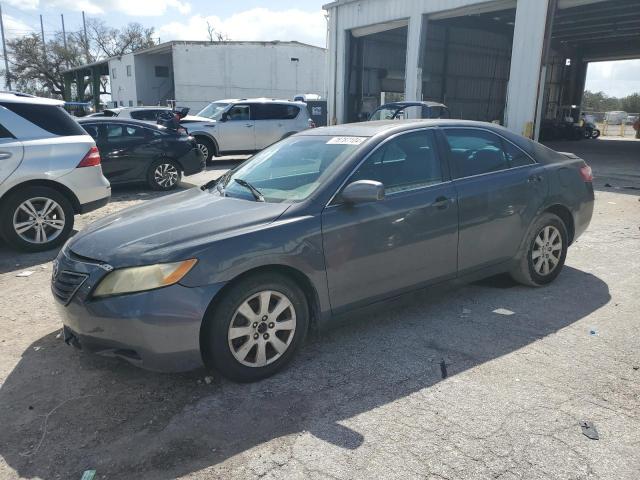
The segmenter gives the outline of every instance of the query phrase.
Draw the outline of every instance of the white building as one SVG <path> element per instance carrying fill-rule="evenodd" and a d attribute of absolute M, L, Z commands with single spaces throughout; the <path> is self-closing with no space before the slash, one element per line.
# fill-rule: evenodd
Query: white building
<path fill-rule="evenodd" d="M 159 104 L 166 105 L 167 100 L 176 100 L 178 105 L 190 107 L 192 112 L 196 112 L 210 102 L 219 99 L 261 97 L 289 99 L 300 93 L 316 93 L 325 96 L 326 49 L 297 42 L 227 42 L 217 43 L 197 41 L 171 41 L 151 48 L 107 60 L 112 100 L 120 106 L 155 105 Z"/>
<path fill-rule="evenodd" d="M 588 62 L 640 57 L 640 0 L 338 0 L 324 6 L 329 14 L 328 110 L 330 124 L 359 120 L 386 98 L 402 98 L 406 100 L 436 100 L 447 104 L 455 117 L 500 122 L 515 132 L 536 138 L 542 122 L 560 117 L 566 106 L 581 104 Z"/>

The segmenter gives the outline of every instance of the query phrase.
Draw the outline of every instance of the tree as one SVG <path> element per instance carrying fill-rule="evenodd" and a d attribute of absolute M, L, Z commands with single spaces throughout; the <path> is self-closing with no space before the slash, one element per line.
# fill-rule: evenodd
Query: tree
<path fill-rule="evenodd" d="M 98 49 L 97 56 L 102 57 L 115 57 L 119 56 L 156 45 L 153 38 L 154 28 L 144 28 L 140 23 L 130 23 L 122 29 L 119 29 L 110 27 L 103 21 L 95 19 L 90 19 L 87 23 L 88 34 L 90 42 Z"/>
<path fill-rule="evenodd" d="M 640 93 L 635 93 L 621 99 L 621 106 L 623 110 L 629 113 L 640 113 Z"/>
<path fill-rule="evenodd" d="M 64 96 L 64 83 L 62 71 L 109 57 L 118 56 L 155 45 L 153 38 L 154 29 L 144 29 L 140 24 L 132 23 L 121 29 L 111 28 L 101 21 L 91 19 L 88 23 L 88 37 L 86 42 L 83 32 L 71 32 L 67 34 L 66 47 L 61 33 L 57 33 L 53 38 L 47 41 L 45 50 L 41 37 L 36 34 L 15 38 L 7 41 L 8 55 L 11 79 L 16 90 L 43 96 Z M 81 79 L 78 91 L 84 93 L 84 98 L 91 99 L 91 95 L 86 93 L 90 83 L 88 79 Z M 101 81 L 101 93 L 109 93 L 106 88 L 107 84 L 106 78 Z"/>
<path fill-rule="evenodd" d="M 615 97 L 609 97 L 603 92 L 593 92 L 586 90 L 583 96 L 582 109 L 590 111 L 601 112 L 616 110 L 620 109 L 620 100 Z"/>
<path fill-rule="evenodd" d="M 225 42 L 231 40 L 225 33 L 219 32 L 207 21 L 207 32 L 209 41 L 213 43 L 220 42 Z"/>

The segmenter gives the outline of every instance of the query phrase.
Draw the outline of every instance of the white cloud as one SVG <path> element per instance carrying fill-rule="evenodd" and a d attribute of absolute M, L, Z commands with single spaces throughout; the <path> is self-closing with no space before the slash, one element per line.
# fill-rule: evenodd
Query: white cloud
<path fill-rule="evenodd" d="M 191 17 L 185 22 L 176 21 L 160 26 L 158 31 L 162 40 L 207 40 L 207 21 L 219 32 L 226 34 L 231 40 L 242 41 L 261 40 L 279 40 L 283 41 L 296 40 L 302 42 L 324 47 L 326 43 L 326 22 L 323 11 L 308 12 L 297 9 L 292 9 L 281 11 L 273 11 L 266 8 L 256 8 L 235 14 L 225 19 L 215 16 L 203 16 L 198 14 Z"/>
<path fill-rule="evenodd" d="M 191 12 L 191 6 L 189 2 L 180 0 L 49 0 L 45 1 L 37 0 L 4 0 L 10 5 L 23 10 L 32 10 L 43 7 L 63 9 L 68 9 L 74 11 L 84 11 L 89 14 L 94 15 L 98 15 L 108 13 L 121 13 L 131 16 L 162 16 L 169 10 L 176 10 L 179 14 L 186 15 Z"/>
<path fill-rule="evenodd" d="M 7 38 L 10 38 L 22 36 L 34 31 L 32 27 L 25 23 L 9 15 L 3 14 L 3 22 L 6 35 Z"/>
<path fill-rule="evenodd" d="M 597 62 L 590 63 L 588 68 L 587 79 L 585 88 L 593 92 L 602 91 L 610 96 L 623 97 L 633 93 L 640 92 L 640 60 L 625 60 L 623 61 Z"/>

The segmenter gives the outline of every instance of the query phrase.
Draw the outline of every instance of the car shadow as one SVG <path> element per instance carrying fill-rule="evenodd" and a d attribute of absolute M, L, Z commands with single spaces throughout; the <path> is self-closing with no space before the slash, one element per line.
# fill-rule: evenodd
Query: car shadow
<path fill-rule="evenodd" d="M 310 338 L 290 367 L 275 376 L 255 384 L 235 384 L 216 377 L 203 381 L 205 370 L 182 374 L 161 374 L 144 371 L 117 360 L 98 357 L 68 347 L 52 332 L 30 345 L 0 388 L 0 453 L 6 462 L 20 477 L 49 479 L 60 478 L 79 478 L 84 470 L 91 468 L 110 479 L 171 479 L 209 467 L 275 438 L 307 432 L 342 449 L 355 450 L 366 440 L 362 434 L 345 426 L 350 418 L 435 386 L 446 376 L 453 376 L 518 350 L 576 323 L 611 300 L 607 284 L 592 274 L 567 267 L 552 286 L 536 289 L 517 287 L 496 290 L 496 284 L 438 287 L 409 296 L 371 314 L 354 316 L 349 323 Z M 503 316 L 492 311 L 504 306 L 515 314 Z"/>

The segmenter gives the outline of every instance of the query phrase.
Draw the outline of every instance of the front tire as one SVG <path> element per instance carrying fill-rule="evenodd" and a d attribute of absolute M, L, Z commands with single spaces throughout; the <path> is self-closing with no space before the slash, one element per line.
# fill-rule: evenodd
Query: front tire
<path fill-rule="evenodd" d="M 229 379 L 240 382 L 251 382 L 271 376 L 288 364 L 304 340 L 308 329 L 309 319 L 308 305 L 304 292 L 287 277 L 276 273 L 256 275 L 245 279 L 232 286 L 205 319 L 202 341 L 202 347 L 205 363 Z"/>
<path fill-rule="evenodd" d="M 203 137 L 196 137 L 196 143 L 198 148 L 202 153 L 205 158 L 207 164 L 211 163 L 213 159 L 216 155 L 216 148 L 214 143 L 210 139 Z"/>
<path fill-rule="evenodd" d="M 0 212 L 0 232 L 7 243 L 14 248 L 30 252 L 38 252 L 52 249 L 64 243 L 69 237 L 74 225 L 74 212 L 73 207 L 69 199 L 55 189 L 42 186 L 33 186 L 18 190 L 3 201 L 4 205 Z"/>
<path fill-rule="evenodd" d="M 514 270 L 510 272 L 513 279 L 524 285 L 538 287 L 551 283 L 558 276 L 564 265 L 568 244 L 568 236 L 565 224 L 557 215 L 550 213 L 544 213 L 535 222 L 526 241 L 527 249 Z"/>

